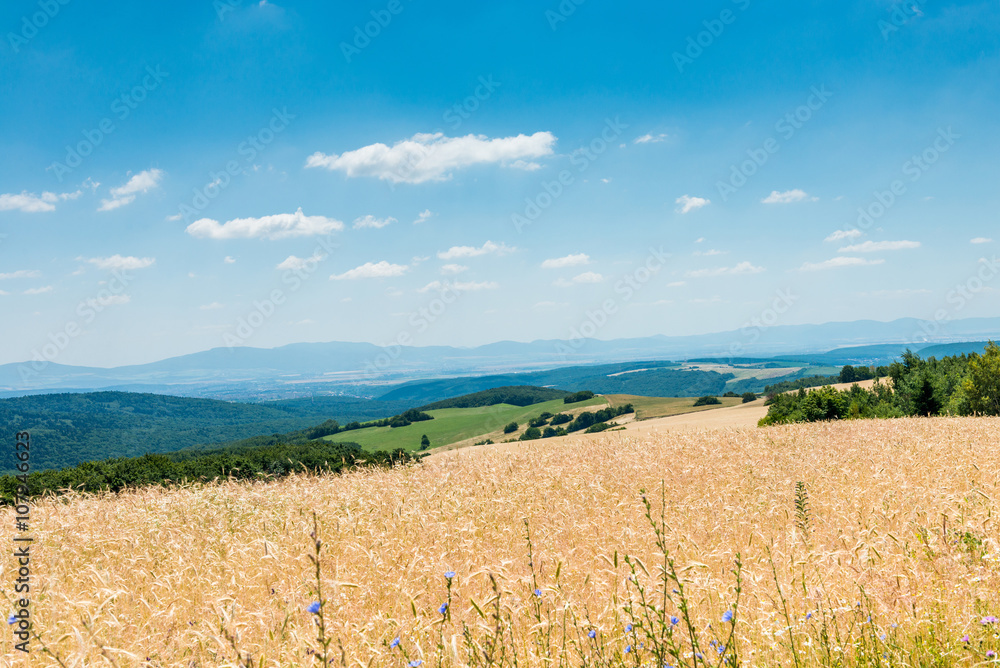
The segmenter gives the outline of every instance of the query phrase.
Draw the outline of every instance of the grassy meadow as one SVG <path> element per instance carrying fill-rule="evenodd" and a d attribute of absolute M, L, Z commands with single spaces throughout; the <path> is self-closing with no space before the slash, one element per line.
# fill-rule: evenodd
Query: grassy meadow
<path fill-rule="evenodd" d="M 495 441 L 517 437 L 525 431 L 527 421 L 545 412 L 556 413 L 563 412 L 574 416 L 585 410 L 594 410 L 608 406 L 608 401 L 600 397 L 571 404 L 565 404 L 562 399 L 545 402 L 523 407 L 506 404 L 472 408 L 450 408 L 427 411 L 435 419 L 416 423 L 403 427 L 371 427 L 327 436 L 325 440 L 354 442 L 368 450 L 419 449 L 422 435 L 428 435 L 432 448 L 453 444 L 461 441 L 490 438 Z M 519 430 L 511 434 L 503 434 L 503 427 L 511 422 L 518 422 Z"/>
<path fill-rule="evenodd" d="M 719 397 L 721 404 L 694 407 L 695 398 L 686 397 L 681 398 L 648 397 L 633 395 L 605 395 L 612 407 L 616 407 L 631 403 L 636 410 L 636 419 L 641 420 L 677 415 L 739 405 L 743 402 L 741 398 Z"/>
<path fill-rule="evenodd" d="M 4 666 L 321 666 L 317 653 L 336 665 L 393 667 L 738 665 L 757 666 L 869 665 L 972 666 L 993 662 L 987 653 L 999 650 L 995 616 L 1000 610 L 1000 548 L 997 529 L 1000 466 L 996 418 L 908 418 L 632 436 L 621 432 L 455 450 L 434 455 L 419 465 L 325 477 L 297 475 L 271 483 L 198 485 L 177 489 L 152 488 L 103 497 L 70 496 L 41 500 L 33 509 L 34 627 L 53 654 L 43 654 L 37 641 L 29 658 L 4 643 Z M 318 517 L 321 595 L 317 590 L 312 513 Z M 16 568 L 9 550 L 0 558 L 5 574 Z M 316 641 L 321 620 L 328 640 L 326 649 Z M 3 521 L 12 527 L 14 510 L 3 509 Z M 322 598 L 321 616 L 306 609 Z"/>

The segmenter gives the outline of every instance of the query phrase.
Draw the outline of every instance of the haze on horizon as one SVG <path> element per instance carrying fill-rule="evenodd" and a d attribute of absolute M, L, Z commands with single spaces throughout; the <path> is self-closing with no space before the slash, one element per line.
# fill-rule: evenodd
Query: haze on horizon
<path fill-rule="evenodd" d="M 708 333 L 739 329 L 782 302 L 779 325 L 840 321 L 996 317 L 998 103 L 1000 12 L 987 2 L 817 2 L 778 7 L 742 0 L 679 7 L 551 1 L 531 8 L 385 0 L 340 6 L 316 2 L 222 0 L 169 6 L 9 3 L 0 9 L 0 90 L 11 103 L 0 108 L 0 307 L 5 323 L 0 363 L 23 362 L 54 340 L 62 341 L 49 363 L 102 366 L 131 365 L 233 344 L 265 348 L 306 341 L 394 342 L 406 333 L 415 345 L 475 346 L 505 340 L 565 339 L 600 312 L 597 339 Z"/>

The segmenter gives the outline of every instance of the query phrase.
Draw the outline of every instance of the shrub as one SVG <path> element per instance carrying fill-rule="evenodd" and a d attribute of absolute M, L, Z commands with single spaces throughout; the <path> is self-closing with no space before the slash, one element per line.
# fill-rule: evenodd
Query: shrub
<path fill-rule="evenodd" d="M 746 404 L 757 400 L 757 395 L 753 392 L 747 392 L 742 395 L 742 403 Z"/>
<path fill-rule="evenodd" d="M 525 433 L 519 439 L 523 441 L 540 439 L 542 436 L 542 432 L 538 428 L 532 427 L 525 431 Z"/>
<path fill-rule="evenodd" d="M 517 422 L 511 422 L 505 426 L 503 430 L 504 434 L 509 434 L 514 432 L 518 430 L 519 426 Z"/>
<path fill-rule="evenodd" d="M 572 421 L 572 416 L 563 413 L 559 413 L 552 417 L 550 421 L 551 425 L 555 426 L 567 423 Z"/>
<path fill-rule="evenodd" d="M 712 396 L 704 396 L 699 398 L 695 401 L 694 406 L 696 407 L 721 404 L 721 400 L 716 397 Z"/>
<path fill-rule="evenodd" d="M 427 448 L 431 445 L 430 440 L 426 434 L 421 437 L 420 449 L 423 450 Z"/>

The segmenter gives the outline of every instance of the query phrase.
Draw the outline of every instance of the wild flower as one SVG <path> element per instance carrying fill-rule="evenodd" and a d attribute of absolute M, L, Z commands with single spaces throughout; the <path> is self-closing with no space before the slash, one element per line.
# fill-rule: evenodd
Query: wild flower
<path fill-rule="evenodd" d="M 397 647 L 400 643 L 400 637 L 397 636 L 390 644 L 390 649 L 393 649 Z"/>
<path fill-rule="evenodd" d="M 631 624 L 627 624 L 625 628 L 625 632 L 628 633 L 632 631 L 633 630 L 633 626 Z"/>
<path fill-rule="evenodd" d="M 7 621 L 9 625 L 11 625 L 15 624 L 18 620 L 18 618 L 13 614 L 11 614 L 8 619 Z"/>
<path fill-rule="evenodd" d="M 449 580 L 453 579 L 456 575 L 457 574 L 453 571 L 448 571 L 444 573 L 444 577 Z"/>
<path fill-rule="evenodd" d="M 987 616 L 982 619 L 982 624 L 984 625 L 996 623 L 999 619 L 997 617 L 990 615 L 992 616 Z"/>
<path fill-rule="evenodd" d="M 539 589 L 535 589 L 534 591 L 534 595 L 537 597 L 541 597 L 542 595 L 542 591 Z"/>
<path fill-rule="evenodd" d="M 632 651 L 632 647 L 633 646 L 630 645 L 626 646 L 625 651 L 626 654 L 630 653 Z"/>
<path fill-rule="evenodd" d="M 996 653 L 992 650 L 988 650 L 986 654 L 986 657 L 991 659 L 996 657 Z"/>
<path fill-rule="evenodd" d="M 671 625 L 677 625 L 680 621 L 678 617 L 675 616 L 671 616 L 670 621 Z"/>
<path fill-rule="evenodd" d="M 588 633 L 588 637 L 591 639 L 597 638 L 596 637 L 596 630 L 591 629 Z"/>
<path fill-rule="evenodd" d="M 314 602 L 307 607 L 307 611 L 313 614 L 318 614 L 321 608 L 321 602 Z"/>
<path fill-rule="evenodd" d="M 446 601 L 444 604 L 443 602 L 439 608 L 439 613 L 443 615 L 447 612 L 448 607 L 448 603 Z"/>
<path fill-rule="evenodd" d="M 962 637 L 961 642 L 965 643 L 969 643 L 970 642 L 970 638 L 968 634 L 967 634 Z"/>
<path fill-rule="evenodd" d="M 410 667 L 408 668 L 417 668 L 424 662 L 421 660 L 417 659 L 409 662 L 408 666 Z"/>
<path fill-rule="evenodd" d="M 727 610 L 723 613 L 722 617 L 722 621 L 725 622 L 731 622 L 733 618 L 733 614 L 732 610 Z"/>

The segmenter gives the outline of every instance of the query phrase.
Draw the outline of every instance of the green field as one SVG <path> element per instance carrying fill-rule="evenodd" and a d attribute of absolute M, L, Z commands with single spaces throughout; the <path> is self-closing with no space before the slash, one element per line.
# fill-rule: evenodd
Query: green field
<path fill-rule="evenodd" d="M 631 403 L 636 411 L 636 420 L 642 420 L 677 415 L 738 405 L 742 403 L 742 398 L 718 397 L 723 404 L 695 407 L 696 398 L 671 398 L 649 397 L 630 395 L 606 395 L 612 407 Z"/>
<path fill-rule="evenodd" d="M 545 412 L 555 413 L 564 412 L 575 414 L 581 412 L 583 408 L 604 407 L 609 402 L 601 396 L 589 400 L 566 405 L 561 399 L 522 407 L 505 404 L 473 408 L 453 408 L 428 411 L 433 420 L 414 423 L 404 427 L 379 427 L 343 432 L 325 437 L 326 441 L 355 442 L 367 450 L 389 450 L 400 448 L 407 450 L 419 450 L 422 435 L 428 435 L 432 449 L 476 438 L 490 438 L 496 442 L 518 436 L 524 431 L 527 421 Z M 517 432 L 509 435 L 502 434 L 503 426 L 511 422 L 517 422 L 521 428 Z"/>

